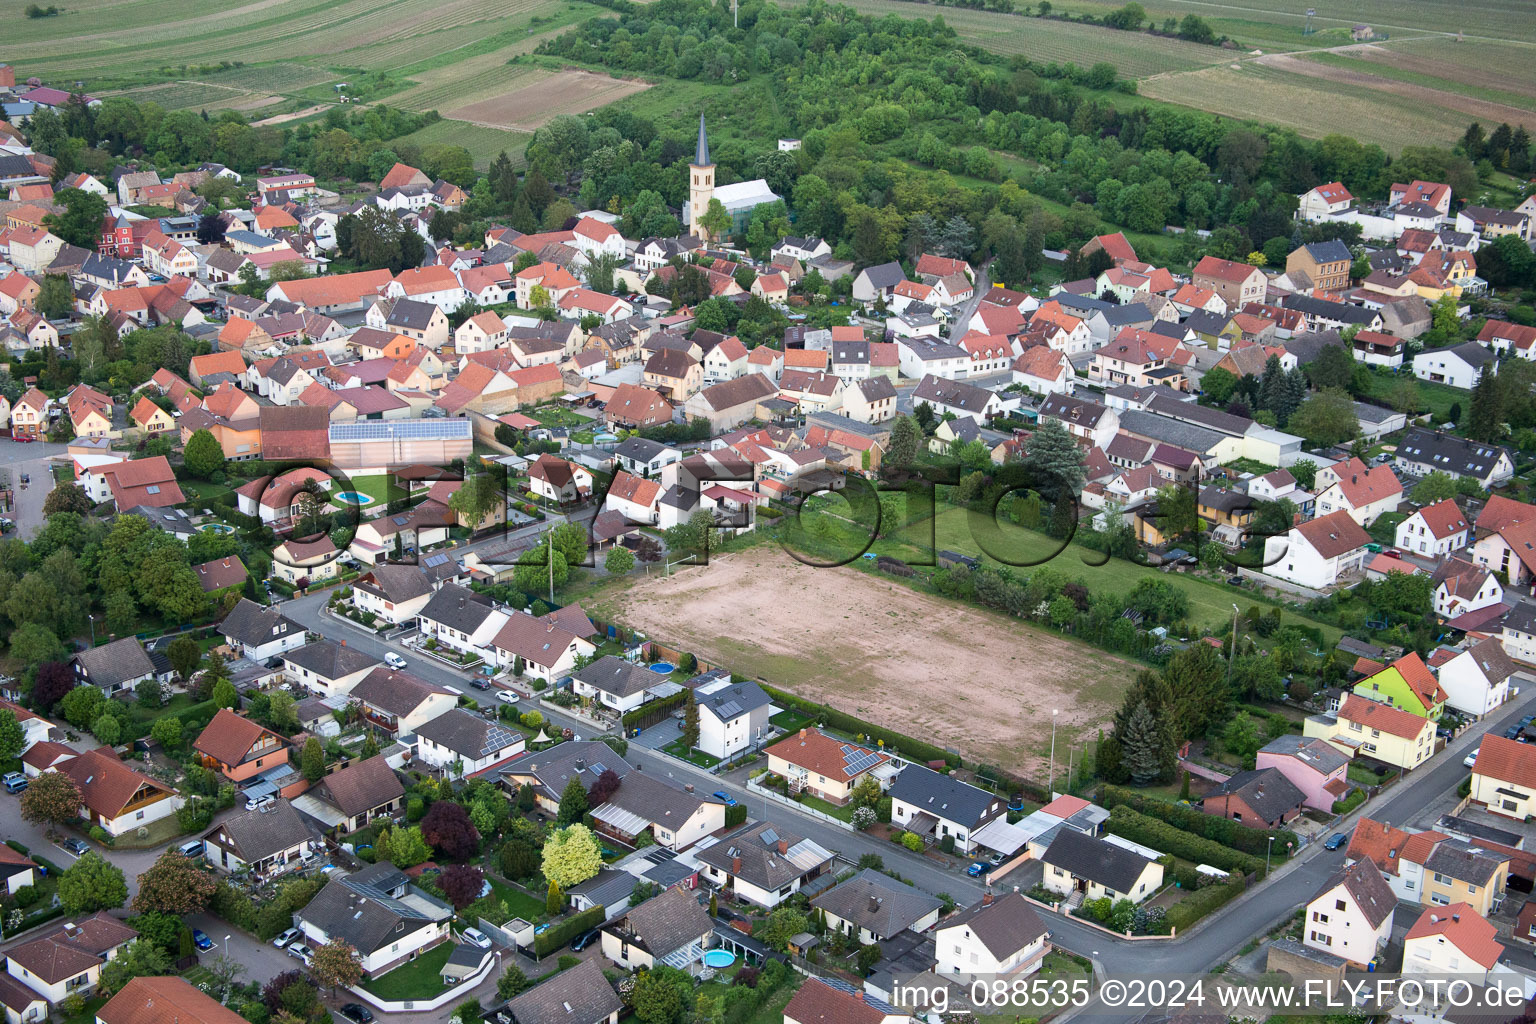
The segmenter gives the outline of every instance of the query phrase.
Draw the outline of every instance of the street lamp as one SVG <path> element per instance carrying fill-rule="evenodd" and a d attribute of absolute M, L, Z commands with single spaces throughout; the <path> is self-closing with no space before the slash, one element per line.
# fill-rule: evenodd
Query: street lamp
<path fill-rule="evenodd" d="M 1050 780 L 1048 784 L 1048 793 L 1054 798 L 1054 755 L 1056 736 L 1056 731 L 1057 717 L 1059 713 L 1059 709 L 1053 709 L 1052 716 L 1052 730 L 1050 776 Z"/>
<path fill-rule="evenodd" d="M 1270 868 L 1270 855 L 1275 838 L 1272 834 L 1269 835 L 1266 850 L 1266 875 L 1268 875 Z"/>

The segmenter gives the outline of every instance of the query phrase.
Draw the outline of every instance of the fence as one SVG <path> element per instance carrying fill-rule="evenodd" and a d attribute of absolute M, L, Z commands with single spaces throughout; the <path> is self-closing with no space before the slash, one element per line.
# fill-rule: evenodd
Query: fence
<path fill-rule="evenodd" d="M 812 816 L 849 831 L 858 831 L 851 823 L 805 805 L 773 790 L 763 786 L 755 779 L 748 779 L 747 788 L 753 793 L 794 808 L 799 812 Z"/>
<path fill-rule="evenodd" d="M 385 1013 L 408 1012 L 419 1012 L 435 1010 L 466 996 L 490 975 L 497 960 L 494 954 L 487 951 L 480 966 L 474 973 L 430 999 L 397 1001 L 384 1000 L 360 986 L 348 986 L 348 990 Z"/>

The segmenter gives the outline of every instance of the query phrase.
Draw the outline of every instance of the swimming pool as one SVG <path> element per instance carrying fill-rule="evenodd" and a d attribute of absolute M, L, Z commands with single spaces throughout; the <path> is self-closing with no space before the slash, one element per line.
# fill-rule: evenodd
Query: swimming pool
<path fill-rule="evenodd" d="M 667 662 L 657 662 L 649 665 L 649 670 L 660 675 L 669 675 L 675 670 L 675 666 Z"/>
<path fill-rule="evenodd" d="M 355 491 L 344 491 L 336 494 L 335 499 L 344 503 L 361 506 L 372 503 L 375 500 L 370 496 L 364 493 Z"/>
<path fill-rule="evenodd" d="M 201 531 L 223 534 L 231 534 L 235 532 L 234 528 L 228 525 L 219 523 L 208 523 L 200 527 Z"/>
<path fill-rule="evenodd" d="M 736 961 L 736 955 L 728 950 L 718 948 L 706 951 L 702 957 L 703 964 L 707 967 L 715 969 L 724 969 L 730 967 Z"/>

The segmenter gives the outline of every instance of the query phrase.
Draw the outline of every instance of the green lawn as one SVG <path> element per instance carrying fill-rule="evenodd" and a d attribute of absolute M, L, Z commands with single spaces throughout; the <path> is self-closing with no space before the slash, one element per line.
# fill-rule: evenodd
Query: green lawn
<path fill-rule="evenodd" d="M 1410 383 L 1416 389 L 1419 396 L 1418 413 L 1430 413 L 1436 422 L 1449 419 L 1452 406 L 1459 405 L 1464 413 L 1471 408 L 1471 393 L 1454 387 L 1415 379 L 1410 373 L 1396 375 L 1375 371 L 1369 376 L 1370 385 L 1368 396 L 1388 402 L 1399 384 Z"/>
<path fill-rule="evenodd" d="M 823 799 L 805 794 L 801 794 L 800 803 L 805 806 L 829 815 L 840 820 L 851 822 L 854 808 L 848 805 L 837 805 Z"/>
<path fill-rule="evenodd" d="M 554 427 L 589 428 L 593 423 L 593 418 L 562 407 L 546 406 L 535 410 L 530 416 L 542 425 Z"/>
<path fill-rule="evenodd" d="M 419 957 L 396 968 L 381 976 L 363 981 L 362 986 L 370 992 L 384 1000 L 399 1001 L 428 998 L 442 991 L 443 987 L 440 971 L 450 956 L 454 947 L 453 942 L 443 942 Z"/>
<path fill-rule="evenodd" d="M 489 879 L 493 891 L 486 899 L 495 903 L 505 903 L 511 917 L 516 917 L 531 921 L 537 921 L 546 914 L 545 902 L 535 898 L 522 890 L 503 882 L 493 879 Z"/>
<path fill-rule="evenodd" d="M 796 732 L 801 728 L 814 723 L 814 719 L 810 716 L 791 710 L 785 710 L 774 715 L 769 719 L 772 724 L 781 728 L 788 732 Z"/>
<path fill-rule="evenodd" d="M 664 747 L 664 751 L 674 756 L 704 768 L 710 768 L 718 764 L 720 759 L 702 751 L 688 749 L 682 741 L 678 740 Z"/>
<path fill-rule="evenodd" d="M 1030 977 L 1031 987 L 1036 979 L 1052 984 L 1059 980 L 1065 984 L 1067 993 L 1071 993 L 1071 986 L 1079 979 L 1090 980 L 1090 971 L 1069 954 L 1054 950 L 1046 955 L 1039 971 Z M 1002 1015 L 980 1015 L 976 1017 L 978 1024 L 1014 1024 L 1021 1019 L 1021 1015 L 1038 1014 L 1052 1008 L 1043 999 L 1038 1007 L 1029 1001 L 1034 991 L 1033 987 L 1027 992 L 1021 993 L 1018 1002 L 1010 1004 L 1009 1009 L 1016 1012 Z M 1057 993 L 1056 997 L 1059 1001 L 1063 996 Z"/>

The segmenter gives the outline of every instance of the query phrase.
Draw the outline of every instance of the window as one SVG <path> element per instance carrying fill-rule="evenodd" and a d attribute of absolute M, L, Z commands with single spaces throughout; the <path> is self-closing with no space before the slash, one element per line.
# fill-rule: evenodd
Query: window
<path fill-rule="evenodd" d="M 1341 899 L 1335 901 L 1335 909 L 1342 911 L 1347 909 L 1346 903 Z"/>
<path fill-rule="evenodd" d="M 1437 883 L 1448 884 L 1453 880 L 1450 877 L 1440 872 L 1433 872 L 1433 878 Z"/>

